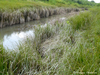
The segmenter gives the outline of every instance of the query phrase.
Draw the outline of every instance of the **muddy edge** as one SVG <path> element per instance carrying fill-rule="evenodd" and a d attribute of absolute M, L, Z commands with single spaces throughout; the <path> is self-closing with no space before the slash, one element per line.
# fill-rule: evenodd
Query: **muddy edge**
<path fill-rule="evenodd" d="M 34 20 L 37 20 L 41 18 L 45 18 L 53 15 L 57 15 L 67 13 L 69 13 L 73 11 L 75 12 L 79 12 L 81 10 L 86 10 L 83 8 L 66 8 L 61 7 L 57 8 L 44 8 L 36 9 L 32 8 L 28 9 L 27 8 L 21 9 L 11 12 L 12 11 L 6 12 L 8 11 L 0 12 L 0 28 L 7 27 L 5 26 L 10 26 L 18 24 L 20 24 Z"/>

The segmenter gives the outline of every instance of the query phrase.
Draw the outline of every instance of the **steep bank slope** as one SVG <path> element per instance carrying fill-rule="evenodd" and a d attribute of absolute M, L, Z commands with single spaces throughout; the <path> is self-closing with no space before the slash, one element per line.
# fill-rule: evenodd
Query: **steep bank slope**
<path fill-rule="evenodd" d="M 24 23 L 30 21 L 35 20 L 46 17 L 58 14 L 68 13 L 74 10 L 75 11 L 79 11 L 79 9 L 74 9 L 79 7 L 81 8 L 83 8 L 86 6 L 76 3 L 72 2 L 71 4 L 70 1 L 58 0 L 53 0 L 55 1 L 51 0 L 47 1 L 43 0 L 42 1 L 38 0 L 19 0 L 21 1 L 17 0 L 1 0 L 0 3 L 0 28 L 3 28 L 4 27 L 13 25 L 18 24 Z"/>
<path fill-rule="evenodd" d="M 48 17 L 54 15 L 66 13 L 68 13 L 72 11 L 76 11 L 76 12 L 80 10 L 81 9 L 73 8 L 75 9 L 71 8 L 65 8 L 61 7 L 57 8 L 58 7 L 54 8 L 48 7 L 49 8 L 46 7 L 42 8 L 44 7 L 40 8 L 36 8 L 38 9 L 34 8 L 29 8 L 31 9 L 26 8 L 17 10 L 12 12 L 8 12 L 6 11 L 2 13 L 0 13 L 0 28 L 3 28 L 4 27 L 13 25 L 18 24 L 24 23 L 29 21 L 36 20 L 42 18 Z"/>

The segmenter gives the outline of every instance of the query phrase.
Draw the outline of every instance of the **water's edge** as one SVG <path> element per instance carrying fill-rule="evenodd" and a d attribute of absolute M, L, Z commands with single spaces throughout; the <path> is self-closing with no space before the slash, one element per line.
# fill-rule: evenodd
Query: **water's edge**
<path fill-rule="evenodd" d="M 33 20 L 37 20 L 41 18 L 45 18 L 50 16 L 55 15 L 66 13 L 70 13 L 72 11 L 76 11 L 77 12 L 81 10 L 78 8 L 66 8 L 60 7 L 58 8 L 46 8 L 36 9 L 32 8 L 28 9 L 20 9 L 12 12 L 8 12 L 6 11 L 2 13 L 0 13 L 0 28 L 2 28 L 8 26 L 19 24 L 24 24 L 22 23 L 28 22 Z M 80 9 L 85 10 L 83 8 Z"/>
<path fill-rule="evenodd" d="M 41 18 L 41 19 L 28 22 L 27 22 L 23 24 L 19 24 L 11 26 L 10 26 L 3 28 L 0 29 L 0 43 L 4 45 L 3 46 L 6 50 L 10 50 L 15 49 L 19 46 L 16 45 L 22 44 L 25 40 L 25 39 L 30 38 L 32 39 L 35 38 L 35 33 L 34 35 L 35 29 L 34 31 L 35 27 L 38 27 L 38 25 L 42 27 L 45 27 L 47 24 L 54 25 L 56 21 L 61 23 L 62 22 L 69 18 L 70 17 L 78 14 L 80 12 L 70 12 L 72 13 L 67 13 L 59 15 L 54 15 L 47 18 Z"/>

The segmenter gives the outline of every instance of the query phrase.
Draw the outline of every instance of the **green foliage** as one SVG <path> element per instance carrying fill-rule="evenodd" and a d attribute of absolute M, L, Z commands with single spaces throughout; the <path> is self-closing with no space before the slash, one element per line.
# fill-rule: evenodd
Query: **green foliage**
<path fill-rule="evenodd" d="M 99 3 L 95 6 L 100 6 L 100 3 Z"/>
<path fill-rule="evenodd" d="M 82 13 L 77 16 L 73 17 L 69 20 L 71 24 L 72 26 L 73 24 L 73 28 L 76 29 L 84 29 L 88 27 L 89 25 L 93 24 L 93 20 L 94 20 L 92 15 L 91 12 L 84 12 L 86 13 Z"/>
<path fill-rule="evenodd" d="M 80 48 L 80 50 L 86 51 L 81 53 L 83 54 L 83 53 L 87 54 L 82 56 L 86 57 L 84 56 L 88 55 L 89 59 L 87 61 L 86 60 L 85 58 L 85 61 L 83 59 L 81 59 L 82 63 L 84 63 L 86 61 L 87 63 L 89 62 L 89 66 L 91 64 L 94 64 L 94 67 L 91 68 L 91 70 L 98 73 L 99 75 L 100 71 L 99 73 L 100 66 L 98 69 L 97 67 L 100 60 L 99 61 L 100 57 L 100 43 L 99 45 L 100 41 L 100 34 L 99 30 L 100 28 L 100 24 L 99 26 L 100 22 L 99 20 L 100 18 L 100 8 L 99 7 L 97 8 L 92 8 L 90 11 L 90 12 L 80 14 L 80 15 L 70 19 L 70 21 L 75 31 L 76 30 L 78 29 L 78 31 L 82 30 L 80 31 L 83 32 L 83 36 L 85 41 L 87 41 L 86 45 L 87 44 L 85 47 L 87 46 L 87 52 L 85 48 L 84 50 L 83 47 Z M 88 65 L 84 67 L 83 71 L 84 70 L 85 71 L 86 70 L 87 72 L 87 68 L 84 68 L 87 67 L 88 66 Z M 81 46 L 85 45 L 85 42 L 84 44 Z M 85 28 L 85 30 L 82 29 Z M 93 59 L 90 58 L 93 57 Z M 92 69 L 96 68 L 95 69 L 95 70 Z"/>
<path fill-rule="evenodd" d="M 0 45 L 0 75 L 5 74 L 7 70 L 7 62 L 5 62 L 6 60 L 6 53 L 2 45 Z"/>

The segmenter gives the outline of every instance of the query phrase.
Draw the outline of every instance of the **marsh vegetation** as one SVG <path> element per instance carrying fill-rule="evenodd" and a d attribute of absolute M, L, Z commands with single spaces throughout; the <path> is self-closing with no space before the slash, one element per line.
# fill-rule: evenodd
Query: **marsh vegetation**
<path fill-rule="evenodd" d="M 100 8 L 98 7 L 92 7 L 94 8 L 90 8 L 88 11 L 82 12 L 79 14 L 66 20 L 67 21 L 60 21 L 62 20 L 57 21 L 51 25 L 52 24 L 48 24 L 46 27 L 42 27 L 38 25 L 35 29 L 35 39 L 29 39 L 25 40 L 25 43 L 20 45 L 19 46 L 17 51 L 8 51 L 3 48 L 3 45 L 0 45 L 0 74 L 3 75 L 72 75 L 81 75 L 79 74 L 87 75 L 92 73 L 94 75 L 99 75 L 100 73 L 100 24 Z"/>

